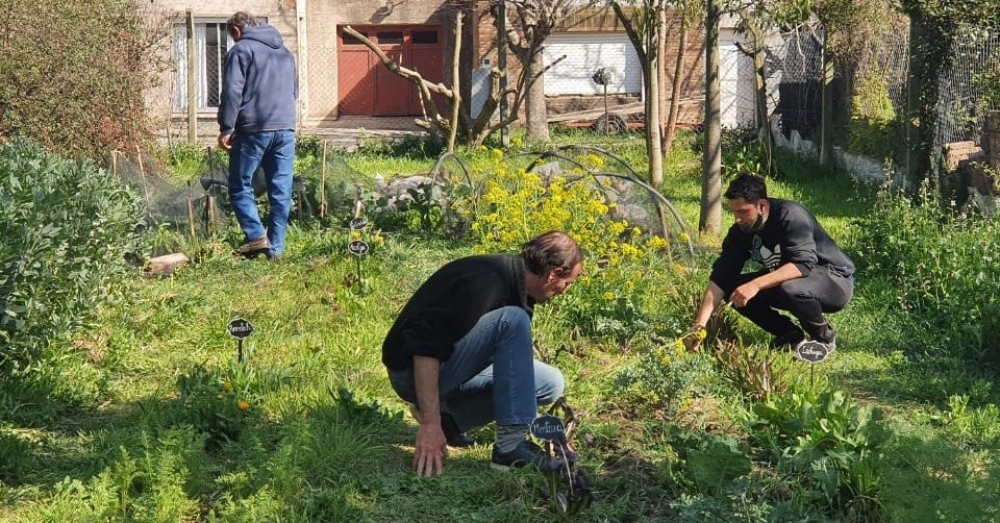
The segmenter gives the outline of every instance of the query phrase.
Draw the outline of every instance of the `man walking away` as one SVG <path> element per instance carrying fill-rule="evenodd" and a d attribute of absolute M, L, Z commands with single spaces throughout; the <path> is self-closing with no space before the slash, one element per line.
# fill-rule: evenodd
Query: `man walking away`
<path fill-rule="evenodd" d="M 246 240 L 234 253 L 248 258 L 264 253 L 270 260 L 278 257 L 285 248 L 285 239 L 291 204 L 295 147 L 297 83 L 295 60 L 275 28 L 254 18 L 246 12 L 237 12 L 227 22 L 228 33 L 236 43 L 226 54 L 221 98 L 218 114 L 220 130 L 218 141 L 220 147 L 229 152 L 228 192 L 233 209 Z M 252 181 L 258 168 L 262 169 L 266 179 L 269 208 L 266 229 L 259 216 Z"/>

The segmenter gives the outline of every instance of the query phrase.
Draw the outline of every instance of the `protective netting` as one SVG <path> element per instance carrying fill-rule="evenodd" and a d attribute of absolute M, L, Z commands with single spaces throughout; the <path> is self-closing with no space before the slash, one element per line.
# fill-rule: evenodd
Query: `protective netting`
<path fill-rule="evenodd" d="M 978 145 L 982 145 L 986 112 L 993 110 L 1000 110 L 1000 106 L 983 96 L 986 78 L 1000 74 L 1000 35 L 997 31 L 971 26 L 960 26 L 951 49 L 950 57 L 939 78 L 939 95 L 937 107 L 938 118 L 935 133 L 936 143 L 942 145 L 955 142 L 972 141 Z"/>
<path fill-rule="evenodd" d="M 184 182 L 170 175 L 162 164 L 147 156 L 127 156 L 123 154 L 115 154 L 112 169 L 121 180 L 138 192 L 145 203 L 147 224 L 151 228 L 167 227 L 199 237 L 208 237 L 215 229 L 228 227 L 228 214 L 223 207 L 228 204 L 225 185 L 226 171 L 216 156 L 211 154 L 207 155 L 201 169 L 201 177 L 211 183 L 201 183 L 197 180 Z"/>
<path fill-rule="evenodd" d="M 225 232 L 236 226 L 229 200 L 226 186 L 228 162 L 225 156 L 209 148 L 194 177 L 189 181 L 183 181 L 169 174 L 166 168 L 148 156 L 138 157 L 115 153 L 112 168 L 118 177 L 141 194 L 146 206 L 146 222 L 153 229 L 167 228 L 202 239 Z M 306 223 L 349 220 L 361 187 L 372 186 L 372 179 L 349 166 L 342 151 L 320 151 L 308 161 L 297 161 L 290 221 Z M 262 170 L 258 170 L 253 182 L 261 217 L 265 216 L 267 211 L 266 184 Z"/>

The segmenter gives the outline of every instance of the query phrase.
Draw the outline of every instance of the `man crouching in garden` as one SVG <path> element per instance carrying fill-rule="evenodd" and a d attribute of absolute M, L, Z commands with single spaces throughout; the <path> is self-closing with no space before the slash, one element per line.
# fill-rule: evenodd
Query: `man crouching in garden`
<path fill-rule="evenodd" d="M 496 436 L 490 467 L 501 470 L 529 465 L 541 465 L 548 459 L 545 453 L 527 439 L 529 426 L 537 414 L 537 405 L 553 402 L 561 396 L 565 384 L 560 370 L 533 359 L 532 307 L 564 292 L 582 271 L 582 253 L 576 241 L 563 232 L 552 231 L 526 242 L 520 255 L 499 254 L 471 256 L 452 261 L 440 268 L 416 291 L 393 324 L 383 344 L 382 358 L 394 390 L 403 400 L 415 404 L 419 421 L 413 465 L 418 475 L 441 474 L 448 445 L 467 446 L 472 443 L 462 432 L 497 421 Z"/>

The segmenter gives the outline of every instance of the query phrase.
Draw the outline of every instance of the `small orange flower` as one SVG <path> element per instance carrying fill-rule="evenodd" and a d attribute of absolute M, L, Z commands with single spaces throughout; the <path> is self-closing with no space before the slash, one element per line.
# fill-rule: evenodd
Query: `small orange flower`
<path fill-rule="evenodd" d="M 248 402 L 244 400 L 240 400 L 237 405 L 240 411 L 245 411 L 249 410 L 250 406 Z"/>
<path fill-rule="evenodd" d="M 222 385 L 223 390 L 226 392 L 231 392 L 233 387 L 232 386 L 231 382 L 227 381 L 225 381 Z"/>

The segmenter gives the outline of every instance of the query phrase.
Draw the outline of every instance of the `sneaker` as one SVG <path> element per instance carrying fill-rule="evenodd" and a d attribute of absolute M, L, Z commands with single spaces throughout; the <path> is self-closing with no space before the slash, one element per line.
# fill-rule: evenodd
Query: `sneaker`
<path fill-rule="evenodd" d="M 528 466 L 533 466 L 538 468 L 543 471 L 552 470 L 555 466 L 553 461 L 543 449 L 534 443 L 528 440 L 524 440 L 512 451 L 508 453 L 500 453 L 495 445 L 492 452 L 491 463 L 490 465 L 492 469 L 500 471 L 508 471 L 513 468 L 520 468 Z"/>
<path fill-rule="evenodd" d="M 465 448 L 473 446 L 475 442 L 461 431 L 458 426 L 452 415 L 448 413 L 441 412 L 441 426 L 445 436 L 447 445 L 456 448 Z M 418 407 L 414 404 L 410 404 L 410 411 L 412 416 L 420 423 L 421 417 Z"/>
<path fill-rule="evenodd" d="M 267 237 L 263 235 L 263 237 L 247 242 L 242 245 L 234 251 L 234 255 L 246 257 L 253 257 L 260 254 L 269 254 L 270 250 L 270 243 Z"/>
<path fill-rule="evenodd" d="M 805 340 L 805 333 L 800 329 L 796 328 L 796 329 L 774 337 L 769 344 L 770 349 L 794 348 Z"/>
<path fill-rule="evenodd" d="M 821 333 L 811 337 L 813 342 L 822 345 L 826 347 L 828 353 L 833 353 L 836 349 L 836 339 L 837 331 L 831 324 L 827 323 L 825 328 Z"/>

